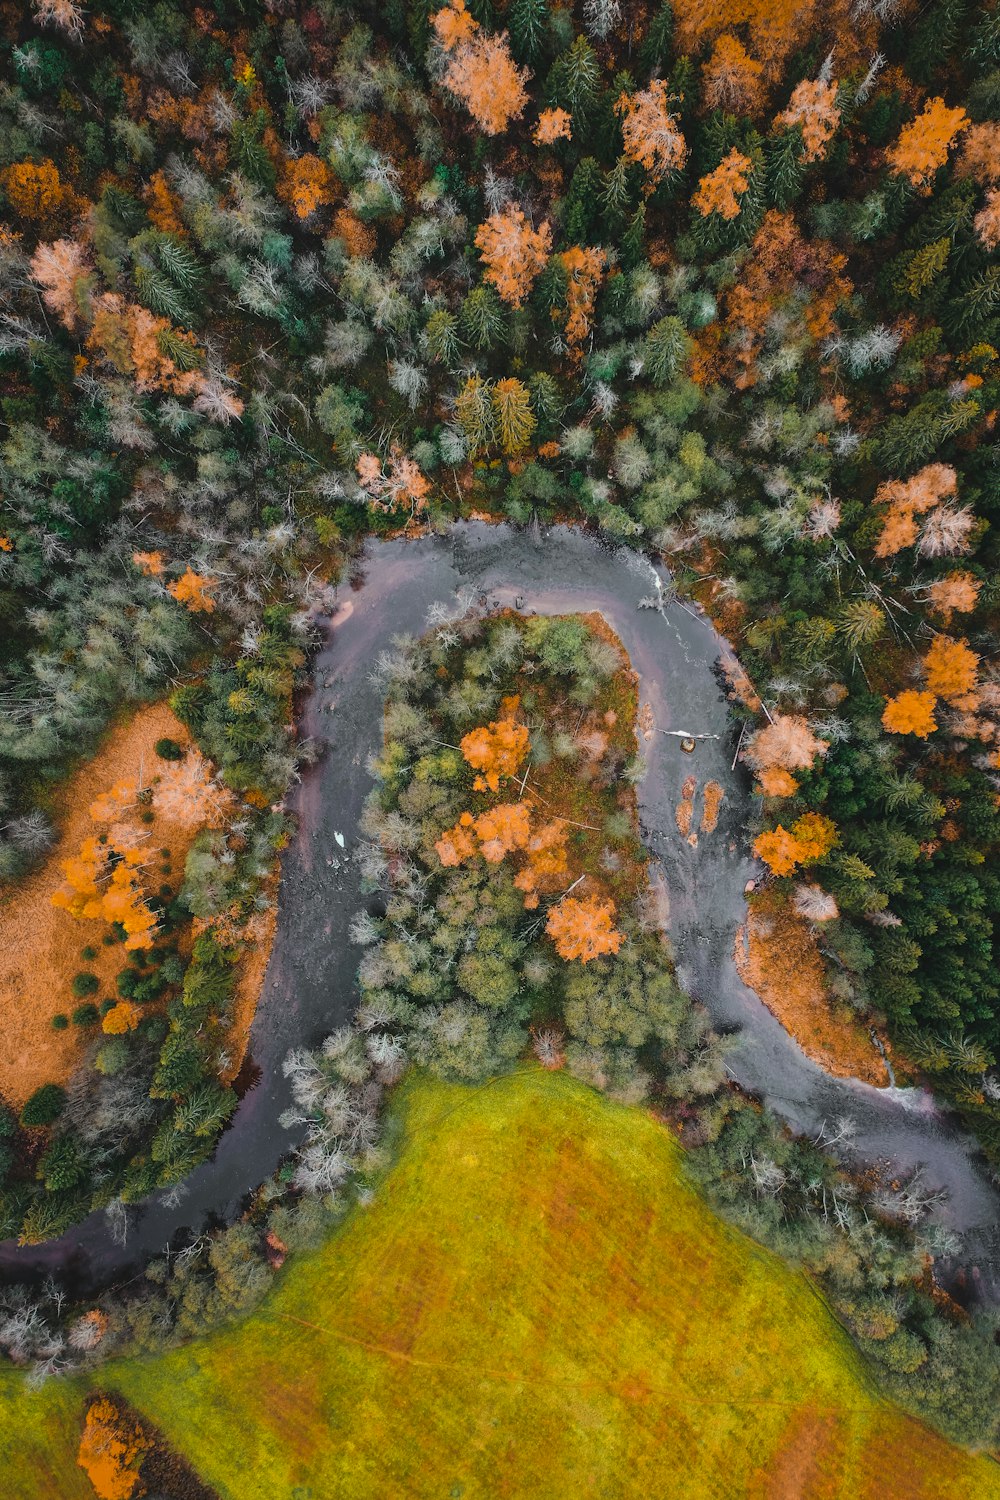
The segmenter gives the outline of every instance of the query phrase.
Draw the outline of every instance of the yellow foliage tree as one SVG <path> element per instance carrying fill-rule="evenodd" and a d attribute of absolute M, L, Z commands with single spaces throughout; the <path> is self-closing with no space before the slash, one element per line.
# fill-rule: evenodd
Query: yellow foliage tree
<path fill-rule="evenodd" d="M 806 813 L 788 829 L 781 825 L 758 836 L 753 845 L 753 852 L 777 875 L 790 875 L 798 865 L 811 863 L 821 858 L 835 846 L 838 836 L 834 822 L 820 814 Z"/>
<path fill-rule="evenodd" d="M 104 1017 L 102 1023 L 102 1030 L 109 1035 L 123 1035 L 133 1030 L 138 1026 L 142 1016 L 142 1008 L 133 1002 L 126 1000 L 121 1000 Z"/>
<path fill-rule="evenodd" d="M 496 382 L 490 394 L 497 430 L 503 450 L 509 454 L 517 453 L 526 447 L 537 425 L 531 409 L 529 392 L 520 380 L 514 377 L 507 377 Z"/>
<path fill-rule="evenodd" d="M 934 714 L 936 703 L 934 694 L 926 691 L 905 690 L 888 700 L 880 722 L 889 733 L 910 734 L 922 739 L 926 738 L 938 727 Z"/>
<path fill-rule="evenodd" d="M 62 182 L 57 168 L 51 159 L 46 158 L 40 163 L 25 161 L 13 164 L 2 173 L 2 180 L 10 205 L 19 216 L 31 221 L 44 221 L 58 211 L 66 200 L 68 190 Z"/>
<path fill-rule="evenodd" d="M 582 898 L 566 897 L 550 909 L 546 924 L 546 931 L 553 940 L 557 953 L 567 961 L 579 959 L 584 964 L 604 954 L 618 952 L 625 939 L 624 934 L 614 928 L 616 908 L 613 900 L 602 901 L 597 897 Z"/>

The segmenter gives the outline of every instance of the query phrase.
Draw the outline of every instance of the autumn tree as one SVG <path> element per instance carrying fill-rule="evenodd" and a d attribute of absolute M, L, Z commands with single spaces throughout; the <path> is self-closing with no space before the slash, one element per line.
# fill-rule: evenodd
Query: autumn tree
<path fill-rule="evenodd" d="M 72 332 L 89 313 L 89 296 L 92 285 L 92 271 L 85 248 L 75 240 L 62 238 L 52 243 L 40 243 L 31 259 L 31 274 L 42 289 L 42 296 L 46 306 L 60 318 L 66 328 Z"/>
<path fill-rule="evenodd" d="M 969 571 L 953 571 L 927 585 L 926 596 L 930 610 L 948 624 L 954 613 L 970 613 L 976 606 L 981 586 L 980 582 Z"/>
<path fill-rule="evenodd" d="M 546 221 L 536 231 L 528 222 L 520 207 L 513 206 L 491 216 L 476 232 L 475 241 L 486 266 L 485 277 L 496 289 L 503 300 L 512 307 L 522 306 L 540 272 L 545 266 L 552 240 L 550 225 Z"/>
<path fill-rule="evenodd" d="M 883 726 L 888 732 L 898 734 L 910 734 L 921 739 L 927 738 L 938 727 L 934 713 L 936 702 L 934 694 L 927 691 L 905 690 L 888 700 L 881 721 Z"/>
<path fill-rule="evenodd" d="M 92 1402 L 88 1410 L 76 1462 L 83 1468 L 100 1500 L 125 1500 L 142 1493 L 139 1469 L 152 1444 L 137 1422 L 125 1415 L 111 1399 L 103 1396 Z"/>
<path fill-rule="evenodd" d="M 562 108 L 549 108 L 540 112 L 533 136 L 536 145 L 551 145 L 562 139 L 569 140 L 572 136 L 572 115 Z"/>
<path fill-rule="evenodd" d="M 497 135 L 506 130 L 511 121 L 520 117 L 528 101 L 525 85 L 530 75 L 516 64 L 511 56 L 508 34 L 486 35 L 467 11 L 463 0 L 451 0 L 451 4 L 431 17 L 435 33 L 448 58 L 443 80 L 447 88 L 462 100 L 481 129 L 488 135 Z"/>
<path fill-rule="evenodd" d="M 497 431 L 503 451 L 513 455 L 526 447 L 536 426 L 536 421 L 531 409 L 529 392 L 519 379 L 508 377 L 496 382 L 492 389 L 491 398 Z"/>
<path fill-rule="evenodd" d="M 332 204 L 335 195 L 336 179 L 327 164 L 319 157 L 310 153 L 305 153 L 289 161 L 278 181 L 277 191 L 280 197 L 292 208 L 298 219 L 306 221 L 322 206 Z"/>
<path fill-rule="evenodd" d="M 12 208 L 22 218 L 36 222 L 48 220 L 62 208 L 67 198 L 68 190 L 61 180 L 58 169 L 51 159 L 46 158 L 38 163 L 25 161 L 13 164 L 0 173 L 0 179 Z"/>
<path fill-rule="evenodd" d="M 577 349 L 589 333 L 593 317 L 597 293 L 607 262 L 606 252 L 602 248 L 574 246 L 560 255 L 559 260 L 567 273 L 566 292 L 567 317 L 565 328 L 566 339 L 572 349 Z"/>
<path fill-rule="evenodd" d="M 753 852 L 777 875 L 790 875 L 797 866 L 813 863 L 827 854 L 838 842 L 837 827 L 831 819 L 816 813 L 805 813 L 789 829 L 781 825 L 758 836 L 753 845 Z"/>
<path fill-rule="evenodd" d="M 510 777 L 516 773 L 528 749 L 529 731 L 526 725 L 517 722 L 513 717 L 513 707 L 507 716 L 484 727 L 472 730 L 461 739 L 460 746 L 465 761 L 478 773 L 473 784 L 477 790 L 498 792 L 501 777 Z"/>
<path fill-rule="evenodd" d="M 928 101 L 920 115 L 903 127 L 895 144 L 886 152 L 886 159 L 892 174 L 903 177 L 913 186 L 928 194 L 935 173 L 947 162 L 949 151 L 957 136 L 968 124 L 966 111 L 962 107 L 949 108 L 941 97 L 935 97 Z"/>
<path fill-rule="evenodd" d="M 715 169 L 701 178 L 692 200 L 693 205 L 701 216 L 717 214 L 727 221 L 737 217 L 740 211 L 742 197 L 749 187 L 752 168 L 751 160 L 734 147 Z"/>
<path fill-rule="evenodd" d="M 788 107 L 776 119 L 776 123 L 789 127 L 801 126 L 803 142 L 803 163 L 813 163 L 822 159 L 827 145 L 840 123 L 841 112 L 837 105 L 837 83 L 832 80 L 828 82 L 801 80 L 793 91 Z"/>
<path fill-rule="evenodd" d="M 729 33 L 723 33 L 715 42 L 711 56 L 702 68 L 702 98 L 706 109 L 721 109 L 733 115 L 756 116 L 764 108 L 763 65 L 748 54 L 740 40 Z"/>
<path fill-rule="evenodd" d="M 648 88 L 631 95 L 622 93 L 614 107 L 620 118 L 626 157 L 643 167 L 655 184 L 669 173 L 683 167 L 687 157 L 688 149 L 677 118 L 670 110 L 671 99 L 666 81 L 656 78 Z"/>
<path fill-rule="evenodd" d="M 973 707 L 975 702 L 969 701 L 975 685 L 980 658 L 968 645 L 966 639 L 956 640 L 942 634 L 936 636 L 923 661 L 929 692 L 961 707 Z"/>
<path fill-rule="evenodd" d="M 214 611 L 216 604 L 211 591 L 216 585 L 216 580 L 208 576 L 198 574 L 189 565 L 182 576 L 167 585 L 168 592 L 180 603 L 193 613 L 210 613 Z"/>
<path fill-rule="evenodd" d="M 567 896 L 550 909 L 546 923 L 546 932 L 552 938 L 558 955 L 568 961 L 578 959 L 584 964 L 604 954 L 617 953 L 625 939 L 624 934 L 614 928 L 616 909 L 613 899 L 604 901 L 597 897 L 578 898 Z"/>
<path fill-rule="evenodd" d="M 881 532 L 874 546 L 875 556 L 881 558 L 890 557 L 919 540 L 921 528 L 916 518 L 938 507 L 943 499 L 955 494 L 957 487 L 957 473 L 950 465 L 934 463 L 925 466 L 906 481 L 893 480 L 882 483 L 875 492 L 874 504 L 886 507 Z"/>
<path fill-rule="evenodd" d="M 391 451 L 388 465 L 384 467 L 377 455 L 367 452 L 360 455 L 356 465 L 359 481 L 369 497 L 369 503 L 377 509 L 385 511 L 397 506 L 409 505 L 411 518 L 426 509 L 427 500 L 431 486 L 416 462 L 395 445 Z"/>
<path fill-rule="evenodd" d="M 777 768 L 789 772 L 811 768 L 817 757 L 825 756 L 829 748 L 829 744 L 814 735 L 804 716 L 776 714 L 770 722 L 752 736 L 741 756 L 755 771 L 760 772 Z"/>

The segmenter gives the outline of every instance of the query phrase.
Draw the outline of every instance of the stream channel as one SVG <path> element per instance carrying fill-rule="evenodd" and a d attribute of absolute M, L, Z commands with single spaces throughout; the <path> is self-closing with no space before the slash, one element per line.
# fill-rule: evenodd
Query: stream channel
<path fill-rule="evenodd" d="M 299 829 L 283 859 L 276 937 L 250 1042 L 260 1081 L 245 1094 L 212 1159 L 194 1172 L 179 1191 L 156 1195 L 133 1211 L 126 1243 L 114 1238 L 104 1213 L 95 1213 L 58 1239 L 36 1246 L 0 1243 L 0 1283 L 54 1273 L 81 1296 L 120 1279 L 180 1235 L 235 1216 L 247 1194 L 271 1174 L 297 1140 L 277 1122 L 292 1100 L 280 1066 L 290 1047 L 313 1044 L 353 1018 L 359 950 L 349 944 L 348 923 L 363 902 L 353 853 L 364 799 L 371 785 L 365 762 L 381 741 L 381 692 L 368 680 L 372 665 L 396 634 L 422 634 L 431 604 L 462 599 L 544 613 L 600 611 L 618 634 L 640 679 L 640 702 L 650 706 L 655 729 L 644 745 L 648 768 L 639 791 L 644 840 L 655 858 L 651 872 L 665 889 L 664 908 L 681 984 L 708 1009 L 716 1026 L 740 1031 L 729 1061 L 731 1075 L 801 1133 L 811 1133 L 846 1116 L 855 1123 L 852 1156 L 905 1175 L 920 1165 L 927 1185 L 948 1191 L 936 1213 L 961 1239 L 961 1248 L 946 1269 L 975 1297 L 1000 1302 L 1000 1202 L 969 1139 L 922 1089 L 883 1088 L 831 1077 L 809 1058 L 738 975 L 733 958 L 734 936 L 746 913 L 744 886 L 758 871 L 748 855 L 744 826 L 749 806 L 745 774 L 732 768 L 735 748 L 724 695 L 712 669 L 726 645 L 704 617 L 671 596 L 668 576 L 642 557 L 566 527 L 526 531 L 471 522 L 455 524 L 444 537 L 368 542 L 362 582 L 340 587 L 338 610 L 319 621 L 325 639 L 313 662 L 313 687 L 302 709 L 301 732 L 317 741 L 324 752 L 288 797 Z M 674 813 L 686 776 L 719 782 L 726 792 L 717 827 L 692 849 L 677 832 Z M 693 754 L 683 753 L 677 730 L 700 736 Z"/>

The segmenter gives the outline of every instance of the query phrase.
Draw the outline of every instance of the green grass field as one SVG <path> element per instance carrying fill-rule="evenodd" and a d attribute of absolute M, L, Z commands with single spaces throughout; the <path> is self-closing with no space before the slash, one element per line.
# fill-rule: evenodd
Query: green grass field
<path fill-rule="evenodd" d="M 719 1222 L 682 1176 L 682 1153 L 667 1131 L 640 1111 L 618 1108 L 563 1076 L 527 1071 L 475 1091 L 416 1079 L 400 1090 L 406 1138 L 375 1202 L 355 1215 L 320 1252 L 291 1261 L 269 1301 L 249 1321 L 164 1357 L 121 1363 L 101 1371 L 102 1383 L 118 1387 L 228 1500 L 334 1500 L 334 1497 L 1000 1497 L 1000 1470 L 984 1459 L 970 1459 L 874 1396 L 852 1348 L 808 1282 Z M 7 1461 L 5 1495 L 74 1497 L 86 1492 L 71 1471 L 84 1387 L 61 1387 L 7 1401 L 0 1455 Z M 25 1441 L 31 1474 L 9 1489 L 11 1443 Z"/>

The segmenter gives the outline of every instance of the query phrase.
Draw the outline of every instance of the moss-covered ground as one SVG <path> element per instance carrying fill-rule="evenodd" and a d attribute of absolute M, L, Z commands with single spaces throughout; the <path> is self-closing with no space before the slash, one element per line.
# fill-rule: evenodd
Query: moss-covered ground
<path fill-rule="evenodd" d="M 335 1497 L 647 1497 L 904 1497 L 908 1500 L 1000 1496 L 1000 1468 L 959 1452 L 875 1396 L 847 1339 L 805 1279 L 719 1221 L 684 1177 L 681 1148 L 654 1118 L 610 1103 L 566 1077 L 530 1069 L 476 1090 L 415 1078 L 397 1096 L 404 1127 L 399 1156 L 373 1201 L 317 1252 L 290 1260 L 274 1293 L 251 1319 L 166 1356 L 109 1365 L 98 1382 L 121 1390 L 228 1500 L 331 1500 Z M 6 1493 L 28 1500 L 85 1493 L 73 1461 L 85 1388 L 81 1383 L 19 1394 L 6 1376 L 0 1387 Z"/>

